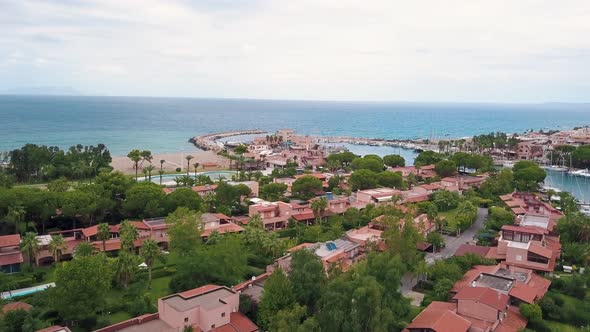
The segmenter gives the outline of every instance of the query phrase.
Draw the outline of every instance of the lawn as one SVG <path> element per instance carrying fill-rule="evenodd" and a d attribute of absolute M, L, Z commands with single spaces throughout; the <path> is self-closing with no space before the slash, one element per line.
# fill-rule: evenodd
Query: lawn
<path fill-rule="evenodd" d="M 164 276 L 166 277 L 157 278 L 152 280 L 152 282 L 151 297 L 155 303 L 157 303 L 157 299 L 166 296 L 166 295 L 170 295 L 169 285 L 170 281 L 172 278 L 171 276 Z"/>
<path fill-rule="evenodd" d="M 111 323 L 111 324 L 115 324 L 133 318 L 131 315 L 126 312 L 122 311 L 118 311 L 120 312 L 116 312 L 109 315 L 109 319 Z"/>
<path fill-rule="evenodd" d="M 444 217 L 446 222 L 447 227 L 453 228 L 457 228 L 456 221 L 455 223 L 455 218 L 457 211 L 457 209 L 453 209 L 448 211 L 443 212 L 439 212 L 439 216 L 442 217 Z"/>
<path fill-rule="evenodd" d="M 547 326 L 552 330 L 550 331 L 569 332 L 573 332 L 590 331 L 590 329 L 587 328 L 583 329 L 575 327 L 571 325 L 566 324 L 553 321 L 545 321 L 546 326 Z"/>

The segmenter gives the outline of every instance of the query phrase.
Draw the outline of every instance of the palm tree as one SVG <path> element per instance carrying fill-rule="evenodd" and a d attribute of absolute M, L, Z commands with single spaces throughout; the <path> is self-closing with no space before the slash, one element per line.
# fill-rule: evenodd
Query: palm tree
<path fill-rule="evenodd" d="M 126 288 L 131 280 L 137 268 L 138 262 L 138 256 L 126 251 L 121 250 L 117 259 L 115 267 L 118 278 L 123 287 Z"/>
<path fill-rule="evenodd" d="M 187 161 L 187 176 L 189 175 L 190 165 L 190 161 L 195 158 L 191 155 L 187 155 L 185 158 Z"/>
<path fill-rule="evenodd" d="M 162 253 L 160 249 L 155 240 L 151 239 L 146 239 L 144 242 L 140 252 L 141 257 L 143 258 L 148 268 L 148 289 L 151 289 L 152 273 L 152 267 L 155 260 L 161 257 Z"/>
<path fill-rule="evenodd" d="M 162 175 L 164 174 L 163 165 L 166 161 L 163 159 L 161 159 L 160 162 L 160 168 L 159 172 L 160 178 L 160 185 L 162 185 Z"/>
<path fill-rule="evenodd" d="M 133 252 L 134 248 L 134 241 L 138 238 L 139 234 L 137 228 L 127 220 L 126 220 L 121 223 L 120 228 L 121 250 L 124 251 Z"/>
<path fill-rule="evenodd" d="M 324 197 L 322 197 L 312 202 L 311 207 L 316 218 L 318 220 L 321 222 L 321 218 L 324 212 L 327 207 L 328 203 L 327 199 Z"/>
<path fill-rule="evenodd" d="M 74 248 L 73 255 L 74 258 L 82 257 L 86 257 L 90 256 L 94 253 L 95 249 L 93 245 L 89 242 L 82 242 Z"/>
<path fill-rule="evenodd" d="M 19 232 L 19 226 L 18 228 L 19 223 L 23 221 L 26 212 L 23 206 L 21 205 L 17 205 L 13 206 L 10 206 L 8 209 L 7 219 L 14 223 L 15 225 L 15 233 L 18 234 Z"/>
<path fill-rule="evenodd" d="M 107 223 L 102 223 L 98 225 L 98 229 L 97 236 L 98 240 L 102 241 L 103 248 L 103 252 L 107 253 L 106 252 L 106 241 L 111 238 L 111 236 L 109 226 Z"/>
<path fill-rule="evenodd" d="M 139 163 L 142 159 L 142 153 L 141 151 L 137 149 L 134 149 L 128 153 L 127 157 L 132 160 L 133 164 L 134 162 L 134 167 L 136 175 L 136 182 L 138 178 L 138 171 Z"/>
<path fill-rule="evenodd" d="M 152 171 L 155 170 L 156 167 L 153 165 L 151 164 L 147 166 L 143 169 L 146 170 L 147 170 L 149 181 L 151 182 L 152 175 Z"/>
<path fill-rule="evenodd" d="M 199 163 L 194 163 L 193 165 L 194 167 L 195 179 L 197 175 L 197 170 L 200 164 Z"/>
<path fill-rule="evenodd" d="M 54 263 L 59 263 L 61 257 L 64 251 L 66 251 L 68 247 L 62 235 L 58 235 L 52 236 L 52 238 L 48 246 L 48 248 L 54 259 Z"/>
<path fill-rule="evenodd" d="M 147 180 L 148 171 L 147 168 L 143 168 L 142 171 L 144 175 L 144 180 Z"/>
<path fill-rule="evenodd" d="M 146 161 L 150 163 L 151 163 L 152 159 L 153 161 L 153 156 L 151 152 L 152 151 L 146 150 L 142 151 L 141 152 L 142 164 L 143 166 L 143 162 Z"/>
<path fill-rule="evenodd" d="M 36 233 L 32 232 L 26 232 L 21 242 L 21 250 L 28 255 L 30 265 L 32 266 L 36 256 L 40 248 Z"/>

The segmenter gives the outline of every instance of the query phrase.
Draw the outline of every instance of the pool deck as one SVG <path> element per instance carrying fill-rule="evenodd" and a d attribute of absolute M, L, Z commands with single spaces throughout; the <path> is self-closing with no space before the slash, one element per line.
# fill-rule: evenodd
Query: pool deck
<path fill-rule="evenodd" d="M 22 295 L 25 295 L 30 294 L 36 292 L 44 290 L 51 287 L 56 287 L 55 283 L 51 282 L 53 283 L 49 283 L 20 289 L 9 291 L 11 292 L 4 292 L 0 293 L 0 298 L 5 299 L 7 299 L 20 296 L 17 294 L 26 293 Z"/>

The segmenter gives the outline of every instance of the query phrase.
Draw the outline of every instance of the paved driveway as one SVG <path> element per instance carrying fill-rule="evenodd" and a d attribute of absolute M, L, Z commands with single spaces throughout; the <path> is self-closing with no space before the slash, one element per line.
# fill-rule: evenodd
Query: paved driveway
<path fill-rule="evenodd" d="M 432 264 L 438 260 L 447 258 L 453 255 L 456 250 L 458 249 L 461 244 L 464 244 L 472 241 L 477 233 L 483 226 L 485 221 L 488 214 L 488 208 L 478 208 L 477 218 L 473 225 L 468 229 L 463 232 L 460 236 L 456 237 L 443 235 L 446 245 L 440 252 L 436 253 L 428 253 L 425 259 L 428 264 Z"/>

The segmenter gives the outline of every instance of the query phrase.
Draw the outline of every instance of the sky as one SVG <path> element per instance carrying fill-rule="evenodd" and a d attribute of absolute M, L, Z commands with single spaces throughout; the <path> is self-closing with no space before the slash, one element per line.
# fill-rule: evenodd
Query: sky
<path fill-rule="evenodd" d="M 404 0 L 200 0 L 189 1 L 173 0 L 111 0 L 89 1 L 65 0 L 0 0 L 0 93 L 77 93 L 91 95 L 163 96 L 236 98 L 445 102 L 590 102 L 590 0 L 557 1 L 553 0 L 450 0 L 442 1 Z"/>

